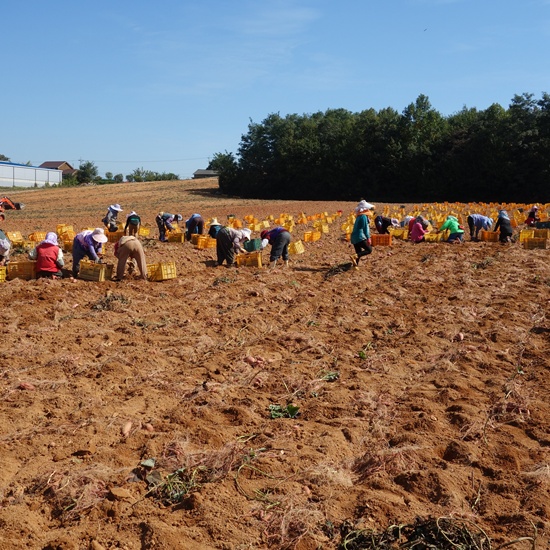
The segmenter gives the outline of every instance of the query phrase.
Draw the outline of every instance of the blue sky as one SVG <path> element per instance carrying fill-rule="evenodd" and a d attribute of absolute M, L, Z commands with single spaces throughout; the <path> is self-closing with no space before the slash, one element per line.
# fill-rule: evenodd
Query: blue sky
<path fill-rule="evenodd" d="M 550 0 L 156 0 L 95 0 L 89 3 L 76 0 L 3 0 L 0 39 L 2 58 L 0 152 L 15 162 L 38 164 L 50 160 L 67 160 L 77 168 L 81 160 L 95 162 L 102 177 L 107 172 L 129 174 L 136 168 L 176 173 L 182 178 L 190 178 L 196 169 L 205 168 L 215 152 L 235 152 L 250 121 L 261 122 L 271 113 L 304 114 L 340 107 L 353 112 L 391 107 L 400 112 L 421 94 L 428 96 L 433 107 L 445 116 L 467 107 L 483 110 L 495 102 L 507 108 L 515 94 L 532 93 L 537 99 L 550 90 Z"/>

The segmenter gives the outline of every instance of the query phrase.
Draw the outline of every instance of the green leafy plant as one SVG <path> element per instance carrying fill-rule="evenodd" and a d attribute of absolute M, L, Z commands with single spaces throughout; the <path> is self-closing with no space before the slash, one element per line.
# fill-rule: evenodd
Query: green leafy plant
<path fill-rule="evenodd" d="M 273 419 L 278 418 L 296 418 L 299 413 L 299 406 L 288 404 L 284 407 L 278 404 L 269 404 L 270 417 Z"/>
<path fill-rule="evenodd" d="M 204 468 L 198 467 L 192 470 L 185 468 L 180 468 L 163 478 L 159 471 L 152 471 L 146 478 L 148 483 L 151 488 L 147 494 L 159 499 L 165 504 L 169 505 L 179 503 L 189 494 L 200 487 L 200 478 Z"/>
<path fill-rule="evenodd" d="M 322 371 L 319 375 L 319 379 L 321 380 L 330 382 L 338 380 L 340 377 L 340 373 L 337 371 Z"/>

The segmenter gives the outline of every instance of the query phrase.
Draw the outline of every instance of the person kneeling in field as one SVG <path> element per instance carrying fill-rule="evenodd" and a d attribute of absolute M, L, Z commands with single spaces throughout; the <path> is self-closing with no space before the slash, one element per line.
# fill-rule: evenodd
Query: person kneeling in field
<path fill-rule="evenodd" d="M 350 239 L 351 243 L 354 247 L 356 253 L 350 256 L 354 268 L 357 268 L 361 257 L 365 256 L 372 253 L 372 241 L 370 235 L 369 221 L 366 213 L 375 206 L 363 200 L 361 200 L 355 209 L 356 217 Z"/>
<path fill-rule="evenodd" d="M 449 230 L 450 234 L 447 240 L 448 243 L 454 243 L 452 244 L 462 243 L 464 239 L 464 229 L 460 225 L 458 219 L 454 216 L 448 215 L 446 220 L 443 224 L 439 229 L 438 232 Z"/>
<path fill-rule="evenodd" d="M 64 265 L 63 250 L 58 246 L 57 234 L 54 232 L 48 232 L 45 239 L 29 252 L 29 258 L 36 261 L 36 274 L 37 278 L 46 278 L 55 279 L 62 278 L 62 274 L 61 269 Z"/>
<path fill-rule="evenodd" d="M 290 232 L 283 227 L 278 226 L 271 229 L 266 229 L 261 232 L 261 247 L 262 251 L 269 243 L 272 246 L 270 256 L 270 267 L 274 268 L 279 258 L 282 256 L 285 266 L 289 266 L 289 252 L 288 247 L 292 239 Z"/>
<path fill-rule="evenodd" d="M 84 257 L 88 257 L 92 261 L 97 262 L 101 261 L 99 256 L 102 252 L 103 243 L 107 243 L 108 239 L 102 228 L 97 228 L 92 231 L 90 230 L 85 230 L 77 234 L 73 241 L 73 248 L 72 252 L 73 262 L 72 273 L 74 278 L 77 278 L 80 268 L 80 262 Z"/>
<path fill-rule="evenodd" d="M 427 226 L 428 226 L 427 222 L 420 216 L 416 218 L 415 222 L 412 227 L 412 229 L 409 235 L 410 240 L 414 243 L 419 243 L 426 241 L 424 236 L 428 231 Z"/>
<path fill-rule="evenodd" d="M 147 266 L 144 251 L 141 242 L 134 236 L 122 236 L 114 247 L 114 253 L 118 261 L 116 276 L 117 280 L 122 280 L 125 274 L 127 262 L 130 257 L 132 262 L 136 262 L 140 272 L 140 278 L 147 281 Z"/>

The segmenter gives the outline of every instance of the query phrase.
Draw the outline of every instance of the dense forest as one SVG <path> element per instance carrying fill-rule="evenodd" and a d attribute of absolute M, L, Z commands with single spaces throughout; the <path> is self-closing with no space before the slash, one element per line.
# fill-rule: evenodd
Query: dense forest
<path fill-rule="evenodd" d="M 259 198 L 354 200 L 360 197 L 387 202 L 475 201 L 550 202 L 550 95 L 543 93 L 540 101 L 526 93 L 513 97 L 508 110 L 495 103 L 485 110 L 465 107 L 451 116 L 443 116 L 432 108 L 428 97 L 421 95 L 400 113 L 391 108 L 354 113 L 340 108 L 304 115 L 287 115 L 271 114 L 261 123 L 250 122 L 247 134 L 243 135 L 236 154 L 228 152 L 215 154 L 208 168 L 218 170 L 220 191 L 227 194 Z"/>

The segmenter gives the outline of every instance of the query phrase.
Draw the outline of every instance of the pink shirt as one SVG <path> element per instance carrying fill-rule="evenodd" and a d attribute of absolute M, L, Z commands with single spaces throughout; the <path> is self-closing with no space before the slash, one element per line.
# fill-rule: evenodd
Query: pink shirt
<path fill-rule="evenodd" d="M 428 231 L 424 229 L 421 223 L 419 222 L 414 223 L 414 224 L 410 233 L 410 239 L 411 241 L 416 243 L 421 242 L 423 237 Z"/>

